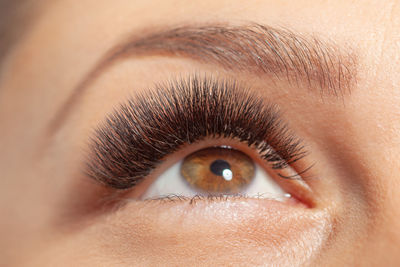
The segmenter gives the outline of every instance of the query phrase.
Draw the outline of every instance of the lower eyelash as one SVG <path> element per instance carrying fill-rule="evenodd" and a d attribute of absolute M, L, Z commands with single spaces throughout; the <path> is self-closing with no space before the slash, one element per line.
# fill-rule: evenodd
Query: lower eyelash
<path fill-rule="evenodd" d="M 135 186 L 154 169 L 169 155 L 180 149 L 183 145 L 192 144 L 207 138 L 233 138 L 245 143 L 259 152 L 261 157 L 275 169 L 283 169 L 306 155 L 300 140 L 293 135 L 282 121 L 276 106 L 264 102 L 260 97 L 241 87 L 234 81 L 219 80 L 211 77 L 200 77 L 196 75 L 188 78 L 175 81 L 165 85 L 157 85 L 155 90 L 150 90 L 131 99 L 126 103 L 117 108 L 95 132 L 90 145 L 91 153 L 88 159 L 86 174 L 105 185 L 118 189 L 125 189 Z"/>
<path fill-rule="evenodd" d="M 154 203 L 154 202 L 159 203 L 166 203 L 185 202 L 191 205 L 195 205 L 198 201 L 216 202 L 220 202 L 233 200 L 252 199 L 264 199 L 262 195 L 249 196 L 242 194 L 229 195 L 219 194 L 215 195 L 211 194 L 207 195 L 197 195 L 189 197 L 180 195 L 172 194 L 167 195 L 160 197 L 142 200 L 141 202 Z M 120 200 L 121 202 L 120 207 L 132 201 L 134 202 L 138 201 L 137 199 L 121 198 Z M 270 200 L 274 198 L 270 197 L 267 199 Z M 288 199 L 291 198 L 289 194 Z"/>

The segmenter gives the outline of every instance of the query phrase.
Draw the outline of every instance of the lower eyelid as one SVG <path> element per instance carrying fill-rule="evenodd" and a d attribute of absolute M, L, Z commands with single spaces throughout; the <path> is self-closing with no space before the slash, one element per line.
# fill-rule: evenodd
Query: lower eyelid
<path fill-rule="evenodd" d="M 238 197 L 220 198 L 210 198 L 198 197 L 187 199 L 175 197 L 170 199 L 166 198 L 158 200 L 139 201 L 133 200 L 128 202 L 107 219 L 107 224 L 112 225 L 112 229 L 119 229 L 117 234 L 114 230 L 111 234 L 112 240 L 120 238 L 124 240 L 132 240 L 132 246 L 138 242 L 145 242 L 149 245 L 154 241 L 165 238 L 174 240 L 178 237 L 182 239 L 180 245 L 186 246 L 186 240 L 193 240 L 194 236 L 198 242 L 212 242 L 216 246 L 220 237 L 225 244 L 230 241 L 230 237 L 234 235 L 236 240 L 242 237 L 247 241 L 262 242 L 261 246 L 267 249 L 264 253 L 273 251 L 276 256 L 291 252 L 286 249 L 297 248 L 299 244 L 303 244 L 307 250 L 317 250 L 330 231 L 329 226 L 330 217 L 326 211 L 308 209 L 297 206 L 264 199 L 250 199 Z M 235 253 L 233 246 L 228 253 Z M 101 232 L 107 237 L 107 229 Z M 244 242 L 240 247 L 247 246 Z"/>
<path fill-rule="evenodd" d="M 325 211 L 310 209 L 305 205 L 294 200 L 287 202 L 276 201 L 272 199 L 258 198 L 254 198 L 239 194 L 235 195 L 197 195 L 189 197 L 171 194 L 162 197 L 144 200 L 140 200 L 128 197 L 121 198 L 121 205 L 113 212 L 125 212 L 132 209 L 144 209 L 149 210 L 156 215 L 169 216 L 172 214 L 190 216 L 192 212 L 198 214 L 195 216 L 200 216 L 199 213 L 208 213 L 210 212 L 218 217 L 222 216 L 221 211 L 224 210 L 229 211 L 229 216 L 234 216 L 235 212 L 242 212 L 243 217 L 251 216 L 251 212 L 257 209 L 259 213 L 267 213 L 271 216 L 276 213 L 281 213 L 280 217 L 290 213 L 300 215 L 310 211 L 311 214 L 325 213 Z M 230 212 L 235 211 L 234 213 Z"/>

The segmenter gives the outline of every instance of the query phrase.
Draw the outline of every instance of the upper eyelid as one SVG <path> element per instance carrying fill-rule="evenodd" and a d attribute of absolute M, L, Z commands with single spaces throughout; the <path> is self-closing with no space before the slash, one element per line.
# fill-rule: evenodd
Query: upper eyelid
<path fill-rule="evenodd" d="M 332 41 L 328 42 L 318 38 L 314 35 L 301 34 L 287 29 L 281 29 L 255 23 L 239 26 L 219 23 L 199 26 L 184 26 L 155 30 L 138 36 L 137 32 L 133 34 L 127 40 L 123 40 L 112 48 L 101 58 L 93 69 L 82 80 L 74 89 L 72 94 L 57 112 L 46 131 L 51 137 L 62 124 L 75 103 L 87 88 L 89 84 L 99 76 L 101 72 L 122 57 L 130 56 L 167 55 L 186 57 L 203 62 L 215 64 L 234 71 L 266 74 L 270 78 L 279 77 L 288 78 L 289 84 L 293 81 L 302 83 L 312 87 L 320 88 L 319 93 L 326 95 L 342 96 L 349 91 L 357 79 L 357 56 L 350 47 L 343 49 Z"/>
<path fill-rule="evenodd" d="M 275 106 L 268 104 L 233 81 L 225 81 L 206 77 L 193 76 L 164 86 L 154 91 L 150 90 L 117 109 L 96 132 L 91 145 L 91 153 L 88 163 L 88 174 L 102 183 L 121 189 L 131 187 L 147 175 L 164 157 L 180 148 L 184 144 L 188 144 L 213 135 L 238 139 L 260 148 L 260 153 L 277 168 L 283 168 L 291 161 L 305 155 L 300 140 L 294 137 L 279 117 L 279 113 Z M 270 152 L 270 147 L 277 149 L 276 153 Z"/>

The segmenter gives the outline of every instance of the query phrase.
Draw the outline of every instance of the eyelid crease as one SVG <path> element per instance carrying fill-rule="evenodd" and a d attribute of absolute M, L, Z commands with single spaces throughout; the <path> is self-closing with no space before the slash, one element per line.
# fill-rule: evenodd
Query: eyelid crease
<path fill-rule="evenodd" d="M 207 76 L 194 75 L 184 79 L 177 80 L 164 84 L 158 84 L 154 90 L 150 90 L 138 95 L 116 109 L 95 132 L 90 144 L 90 152 L 86 171 L 88 175 L 102 184 L 117 189 L 125 189 L 135 186 L 148 175 L 169 155 L 177 151 L 185 144 L 192 144 L 207 138 L 234 138 L 256 149 L 260 154 L 261 158 L 268 162 L 275 169 L 283 169 L 306 155 L 300 140 L 293 135 L 282 121 L 277 106 L 266 102 L 262 98 L 243 87 L 233 80 L 222 80 Z"/>
<path fill-rule="evenodd" d="M 304 34 L 282 27 L 274 27 L 253 22 L 238 25 L 219 22 L 221 23 L 191 24 L 184 24 L 155 27 L 134 31 L 108 50 L 78 84 L 70 96 L 55 115 L 46 132 L 51 138 L 61 126 L 74 106 L 93 82 L 108 68 L 120 60 L 128 57 L 167 56 L 186 58 L 224 68 L 236 72 L 242 72 L 260 75 L 286 83 L 298 85 L 304 85 L 309 88 L 309 92 L 316 92 L 323 96 L 343 97 L 350 94 L 351 90 L 357 83 L 358 56 L 350 44 L 341 47 L 332 40 L 325 40 L 314 34 Z"/>

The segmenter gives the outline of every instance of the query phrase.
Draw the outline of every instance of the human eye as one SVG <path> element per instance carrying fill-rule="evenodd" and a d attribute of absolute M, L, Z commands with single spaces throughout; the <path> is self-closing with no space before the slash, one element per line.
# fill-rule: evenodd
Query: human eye
<path fill-rule="evenodd" d="M 216 147 L 210 147 L 196 151 L 171 167 L 161 175 L 157 179 L 146 191 L 142 197 L 143 199 L 159 198 L 165 196 L 193 197 L 208 196 L 235 196 L 239 195 L 253 197 L 274 199 L 283 201 L 285 198 L 290 197 L 290 193 L 285 193 L 275 181 L 256 163 L 248 156 L 244 153 L 231 147 L 224 146 Z"/>
<path fill-rule="evenodd" d="M 307 154 L 302 143 L 282 120 L 279 108 L 235 81 L 218 79 L 208 76 L 195 75 L 156 86 L 154 90 L 149 90 L 120 105 L 95 132 L 90 145 L 91 152 L 87 164 L 87 174 L 107 187 L 130 193 L 136 200 L 149 200 L 171 198 L 185 199 L 218 197 L 227 198 L 232 197 L 263 198 L 285 202 L 301 202 L 306 205 L 311 205 L 311 191 L 302 177 L 307 167 L 299 163 Z"/>

